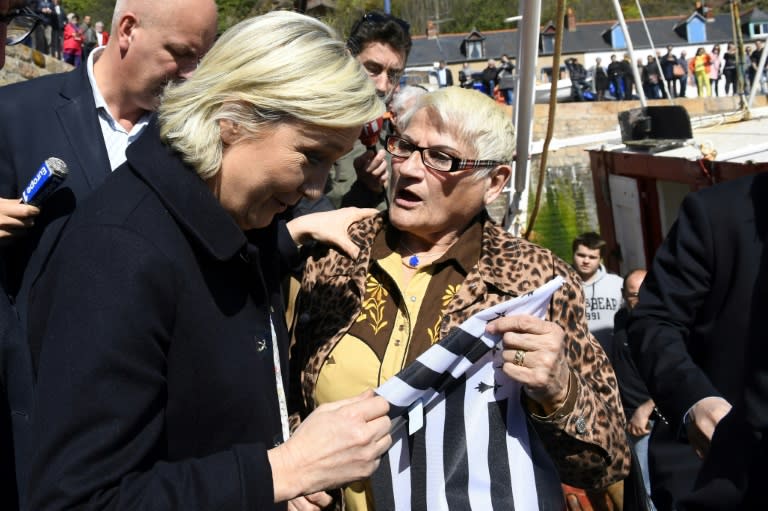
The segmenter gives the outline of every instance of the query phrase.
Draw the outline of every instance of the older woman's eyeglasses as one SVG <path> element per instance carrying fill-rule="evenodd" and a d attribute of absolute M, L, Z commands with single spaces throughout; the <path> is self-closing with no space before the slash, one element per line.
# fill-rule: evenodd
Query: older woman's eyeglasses
<path fill-rule="evenodd" d="M 386 151 L 394 157 L 399 158 L 407 159 L 415 152 L 419 152 L 424 165 L 433 170 L 446 173 L 472 169 L 493 167 L 504 164 L 503 162 L 488 160 L 479 160 L 463 159 L 457 158 L 437 149 L 420 147 L 398 136 L 391 135 L 386 138 Z"/>
<path fill-rule="evenodd" d="M 38 14 L 28 7 L 10 10 L 7 14 L 0 16 L 0 23 L 7 25 L 7 29 L 6 46 L 14 45 L 23 41 L 43 20 Z"/>

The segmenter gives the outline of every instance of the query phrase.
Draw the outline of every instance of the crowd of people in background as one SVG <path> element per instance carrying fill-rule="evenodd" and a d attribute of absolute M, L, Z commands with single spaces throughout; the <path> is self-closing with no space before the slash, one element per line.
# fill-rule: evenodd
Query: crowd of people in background
<path fill-rule="evenodd" d="M 485 68 L 479 72 L 473 71 L 468 62 L 463 63 L 462 68 L 459 73 L 459 85 L 464 88 L 479 90 L 493 98 L 500 103 L 508 105 L 514 104 L 514 94 L 517 77 L 515 57 L 510 57 L 506 54 L 502 54 L 497 65 L 496 59 L 488 59 Z"/>
<path fill-rule="evenodd" d="M 746 44 L 742 64 L 743 88 L 739 89 L 738 82 L 739 75 L 737 49 L 735 43 L 728 43 L 724 52 L 719 44 L 714 45 L 709 51 L 703 47 L 697 48 L 694 55 L 689 57 L 687 50 L 682 48 L 677 54 L 672 46 L 668 46 L 665 53 L 658 52 L 637 60 L 636 65 L 643 92 L 647 99 L 661 99 L 686 97 L 689 86 L 695 88 L 698 97 L 707 97 L 725 95 L 748 94 L 756 80 L 760 83 L 766 83 L 765 69 L 761 78 L 757 76 L 758 66 L 765 42 L 758 40 L 754 46 Z M 590 68 L 591 86 L 598 100 L 607 99 L 621 100 L 636 98 L 637 94 L 631 62 L 628 53 L 621 57 L 613 54 L 607 67 L 603 66 L 601 57 L 596 58 L 595 65 Z M 577 73 L 575 79 L 572 71 L 571 79 L 575 81 L 583 78 Z"/>
<path fill-rule="evenodd" d="M 691 57 L 685 48 L 676 53 L 672 46 L 668 46 L 665 53 L 660 52 L 638 59 L 635 64 L 643 93 L 647 99 L 661 99 L 687 97 L 689 87 L 696 91 L 697 97 L 725 96 L 749 93 L 756 80 L 765 90 L 768 80 L 765 69 L 761 78 L 757 76 L 758 66 L 765 42 L 758 40 L 752 45 L 746 44 L 742 60 L 742 87 L 739 89 L 739 74 L 736 44 L 728 42 L 724 51 L 718 43 L 708 50 L 700 46 Z M 632 63 L 629 54 L 620 55 L 612 54 L 608 63 L 604 63 L 602 57 L 596 57 L 593 65 L 587 69 L 576 57 L 566 59 L 561 74 L 571 79 L 571 100 L 576 101 L 630 100 L 639 97 Z M 459 73 L 459 85 L 466 88 L 475 88 L 508 105 L 514 104 L 514 88 L 517 77 L 514 60 L 503 54 L 499 60 L 489 58 L 485 68 L 480 71 L 473 70 L 470 63 L 464 62 Z M 552 80 L 551 75 L 545 75 L 546 80 Z"/>
<path fill-rule="evenodd" d="M 30 7 L 39 15 L 42 21 L 23 43 L 33 48 L 76 67 L 86 61 L 89 55 L 95 48 L 105 46 L 109 38 L 109 33 L 105 29 L 105 23 L 100 20 L 93 23 L 92 16 L 84 15 L 81 19 L 78 13 L 72 11 L 68 12 L 60 0 L 42 0 L 32 3 Z"/>
<path fill-rule="evenodd" d="M 697 97 L 748 94 L 756 78 L 763 84 L 767 81 L 765 69 L 762 77 L 757 77 L 757 68 L 765 43 L 759 40 L 753 45 L 745 45 L 742 61 L 743 88 L 738 90 L 737 48 L 733 42 L 727 43 L 725 51 L 721 51 L 721 44 L 716 44 L 708 51 L 703 47 L 698 48 L 690 59 L 685 48 L 676 55 L 672 46 L 668 46 L 665 53 L 658 52 L 636 62 L 644 95 L 649 99 L 661 99 L 686 97 L 687 86 L 696 87 Z M 92 22 L 91 16 L 85 14 L 81 20 L 78 13 L 66 11 L 60 0 L 39 0 L 34 8 L 44 21 L 24 42 L 35 49 L 60 59 L 76 67 L 86 60 L 92 49 L 105 45 L 109 37 L 103 21 Z M 638 97 L 629 55 L 618 56 L 614 54 L 606 66 L 598 56 L 588 70 L 575 58 L 565 60 L 566 71 L 572 82 L 572 100 L 624 100 Z M 517 77 L 514 57 L 504 54 L 498 60 L 489 58 L 483 71 L 473 71 L 468 62 L 463 63 L 459 76 L 459 86 L 481 90 L 501 103 L 512 105 L 514 101 L 514 90 Z M 452 72 L 442 60 L 434 65 L 439 74 L 439 87 L 453 85 Z"/>

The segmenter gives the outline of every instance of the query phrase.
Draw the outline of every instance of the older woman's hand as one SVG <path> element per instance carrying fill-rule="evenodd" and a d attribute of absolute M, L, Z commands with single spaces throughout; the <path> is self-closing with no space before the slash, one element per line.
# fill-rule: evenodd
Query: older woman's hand
<path fill-rule="evenodd" d="M 503 335 L 503 370 L 506 375 L 522 384 L 525 394 L 541 406 L 545 415 L 549 415 L 560 407 L 565 401 L 568 394 L 570 372 L 564 347 L 564 333 L 558 324 L 526 315 L 519 315 L 500 318 L 488 324 L 487 331 L 492 334 Z"/>
<path fill-rule="evenodd" d="M 334 246 L 351 257 L 356 258 L 359 252 L 359 247 L 350 240 L 348 233 L 348 229 L 350 225 L 367 217 L 377 214 L 378 210 L 371 208 L 356 208 L 351 207 L 325 212 L 314 213 L 298 217 L 288 222 L 287 227 L 294 241 L 299 244 L 314 240 Z"/>

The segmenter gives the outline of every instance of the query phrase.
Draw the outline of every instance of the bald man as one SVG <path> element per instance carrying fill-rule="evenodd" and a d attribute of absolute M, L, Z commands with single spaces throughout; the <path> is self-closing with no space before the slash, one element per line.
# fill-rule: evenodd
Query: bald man
<path fill-rule="evenodd" d="M 113 36 L 105 47 L 93 51 L 85 66 L 68 73 L 47 76 L 23 83 L 0 88 L 0 140 L 4 140 L 0 157 L 0 241 L 16 237 L 3 254 L 3 286 L 12 297 L 17 293 L 31 253 L 46 226 L 54 219 L 72 212 L 76 203 L 96 188 L 111 171 L 125 161 L 125 148 L 140 135 L 157 105 L 164 86 L 170 81 L 183 79 L 195 70 L 198 61 L 214 42 L 217 26 L 216 4 L 213 0 L 172 0 L 161 2 L 150 0 L 119 0 L 116 4 L 112 25 Z M 44 160 L 51 156 L 62 158 L 69 166 L 69 176 L 62 187 L 44 203 L 42 210 L 18 203 L 21 192 Z"/>
<path fill-rule="evenodd" d="M 125 149 L 142 131 L 157 105 L 164 86 L 170 81 L 183 79 L 195 69 L 198 61 L 214 42 L 217 26 L 216 4 L 213 0 L 172 0 L 161 2 L 150 0 L 117 0 L 112 23 L 113 36 L 104 48 L 93 51 L 85 66 L 69 73 L 44 77 L 23 83 L 0 88 L 0 138 L 6 142 L 0 152 L 0 196 L 6 200 L 0 200 L 0 239 L 13 237 L 23 232 L 25 239 L 6 272 L 4 284 L 13 295 L 18 288 L 19 268 L 24 269 L 31 247 L 46 225 L 54 218 L 71 212 L 75 203 L 99 185 L 109 172 L 125 161 Z M 48 200 L 42 212 L 32 207 L 17 204 L 21 191 L 43 161 L 50 156 L 60 157 L 69 165 L 70 174 L 63 188 Z"/>
<path fill-rule="evenodd" d="M 77 204 L 95 190 L 112 171 L 125 161 L 125 149 L 140 135 L 159 103 L 159 97 L 168 81 L 182 80 L 195 70 L 199 60 L 213 44 L 217 28 L 217 10 L 214 0 L 117 0 L 112 23 L 112 36 L 106 46 L 93 51 L 84 65 L 70 72 L 46 76 L 22 83 L 0 87 L 0 283 L 6 296 L 0 297 L 0 339 L 2 343 L 3 377 L 13 430 L 16 467 L 19 481 L 24 483 L 30 443 L 26 438 L 32 418 L 32 396 L 33 371 L 25 334 L 26 283 L 36 275 L 43 264 L 49 243 L 62 224 L 58 219 L 71 213 Z M 40 209 L 19 203 L 20 195 L 45 160 L 53 155 L 67 162 L 69 175 L 60 188 L 42 204 Z M 0 9 L 7 11 L 14 4 L 26 3 L 13 0 L 0 0 Z M 4 461 L 15 458 L 6 448 L 0 455 Z M 4 46 L 6 25 L 2 24 L 2 42 Z M 24 487 L 19 485 L 22 502 Z"/>
<path fill-rule="evenodd" d="M 632 358 L 628 344 L 627 326 L 631 311 L 637 306 L 640 287 L 647 273 L 645 269 L 636 269 L 629 272 L 623 280 L 622 293 L 625 305 L 617 311 L 614 317 L 614 325 L 613 340 L 609 357 L 614 368 L 627 421 L 627 427 L 633 449 L 641 470 L 645 489 L 650 498 L 651 488 L 648 451 L 651 430 L 656 420 L 660 418 L 646 386 L 640 375 Z"/>

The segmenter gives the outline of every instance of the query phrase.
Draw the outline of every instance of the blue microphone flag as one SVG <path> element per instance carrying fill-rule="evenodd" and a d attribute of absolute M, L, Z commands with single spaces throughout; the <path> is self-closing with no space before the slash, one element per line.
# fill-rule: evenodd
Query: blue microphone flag
<path fill-rule="evenodd" d="M 35 175 L 22 193 L 22 202 L 31 205 L 39 207 L 42 202 L 55 191 L 68 174 L 68 168 L 65 162 L 59 158 L 49 157 L 42 164 Z"/>

